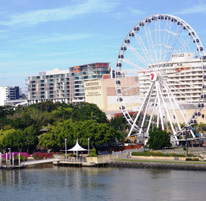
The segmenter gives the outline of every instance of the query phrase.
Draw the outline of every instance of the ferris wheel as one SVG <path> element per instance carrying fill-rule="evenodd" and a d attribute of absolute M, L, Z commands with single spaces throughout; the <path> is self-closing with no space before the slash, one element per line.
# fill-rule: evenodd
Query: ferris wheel
<path fill-rule="evenodd" d="M 162 130 L 166 130 L 171 133 L 171 140 L 176 143 L 189 137 L 195 139 L 195 134 L 192 128 L 197 122 L 197 117 L 201 115 L 201 110 L 204 106 L 204 98 L 206 98 L 204 94 L 204 87 L 206 87 L 206 76 L 204 76 L 204 72 L 205 67 L 202 59 L 205 59 L 203 47 L 199 37 L 190 25 L 178 17 L 166 14 L 158 14 L 144 18 L 132 27 L 122 42 L 119 52 L 116 65 L 116 89 L 117 99 L 120 108 L 123 114 L 131 128 L 127 137 L 134 136 L 148 136 L 150 131 L 155 127 L 161 128 Z"/>

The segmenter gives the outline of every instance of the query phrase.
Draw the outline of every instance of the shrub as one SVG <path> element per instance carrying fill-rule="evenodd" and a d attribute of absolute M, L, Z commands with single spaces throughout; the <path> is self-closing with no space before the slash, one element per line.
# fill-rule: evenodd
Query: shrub
<path fill-rule="evenodd" d="M 173 153 L 167 154 L 160 152 L 148 152 L 144 151 L 146 152 L 132 152 L 132 155 L 135 156 L 158 156 L 171 157 L 169 156 L 176 157 L 185 157 L 185 155 L 181 154 L 177 154 Z"/>
<path fill-rule="evenodd" d="M 20 153 L 20 160 L 22 161 L 26 161 L 27 159 L 28 158 L 24 155 L 21 155 Z M 14 160 L 19 160 L 19 156 L 17 154 L 16 157 L 15 156 Z"/>
<path fill-rule="evenodd" d="M 199 158 L 192 158 L 188 157 L 187 159 L 186 157 L 186 161 L 199 161 Z"/>
<path fill-rule="evenodd" d="M 10 156 L 9 152 L 7 155 L 7 159 L 11 158 L 12 157 L 13 153 L 14 155 L 14 159 L 17 160 L 15 158 L 19 156 L 18 155 L 20 153 L 21 157 L 22 156 L 24 156 L 24 159 L 26 156 L 26 160 L 30 155 L 25 152 L 21 152 L 21 154 L 20 152 L 11 152 L 11 157 Z M 6 154 L 4 154 L 3 153 L 2 158 L 6 158 Z"/>
<path fill-rule="evenodd" d="M 37 159 L 42 159 L 53 158 L 53 154 L 51 153 L 46 153 L 36 152 L 32 154 L 32 156 L 33 158 L 39 160 Z"/>
<path fill-rule="evenodd" d="M 75 156 L 77 155 L 72 153 L 67 156 L 68 157 L 77 157 Z"/>
<path fill-rule="evenodd" d="M 96 149 L 92 149 L 91 148 L 90 153 L 87 157 L 96 157 L 97 156 L 96 151 Z"/>

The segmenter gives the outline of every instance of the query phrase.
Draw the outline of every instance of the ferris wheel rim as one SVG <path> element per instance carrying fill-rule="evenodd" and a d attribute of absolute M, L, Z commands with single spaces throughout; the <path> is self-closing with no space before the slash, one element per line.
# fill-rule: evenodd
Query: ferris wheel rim
<path fill-rule="evenodd" d="M 181 27 L 182 26 L 185 26 L 187 31 L 190 33 L 195 33 L 190 36 L 194 39 L 192 40 L 199 39 L 199 42 L 195 44 L 197 48 L 197 51 L 200 57 L 202 66 L 202 71 L 203 69 L 203 55 L 204 55 L 203 51 L 200 51 L 200 47 L 203 47 L 200 39 L 194 29 L 186 22 L 180 18 L 172 15 L 166 14 L 154 14 L 156 15 L 151 15 L 144 18 L 137 22 L 129 31 L 126 35 L 121 45 L 118 55 L 118 56 L 123 52 L 124 55 L 124 51 L 121 50 L 121 47 L 124 47 L 125 45 L 125 40 L 130 39 L 130 38 L 129 34 L 133 32 L 134 28 L 141 23 L 146 21 L 147 19 L 151 19 L 150 20 L 154 17 L 159 18 L 157 17 L 161 16 L 165 19 L 162 20 L 166 20 L 165 17 L 167 17 L 171 19 L 175 19 L 177 23 L 178 22 L 182 23 Z M 124 116 L 127 120 L 130 125 L 131 125 L 130 121 L 131 123 L 133 121 L 128 111 L 128 110 L 125 109 L 125 104 L 120 104 L 120 108 Z M 121 58 L 117 58 L 116 66 L 116 70 L 119 69 L 121 69 L 122 68 L 117 65 L 120 63 L 122 63 L 122 61 Z M 137 129 L 141 129 L 137 126 L 134 126 L 134 129 L 139 130 Z M 117 88 L 117 83 L 115 81 L 116 85 L 116 92 L 119 88 L 118 86 Z M 120 97 L 117 93 L 117 97 L 119 98 L 123 97 L 120 95 Z M 201 94 L 203 94 L 203 87 L 201 90 Z M 201 101 L 201 97 L 198 102 L 198 105 Z M 204 80 L 202 80 L 202 85 L 204 84 Z M 196 112 L 198 108 L 196 106 L 195 112 Z M 190 122 L 192 118 L 193 117 L 191 117 Z M 118 61 L 120 61 L 121 59 L 121 62 Z M 116 79 L 117 81 L 117 78 Z"/>

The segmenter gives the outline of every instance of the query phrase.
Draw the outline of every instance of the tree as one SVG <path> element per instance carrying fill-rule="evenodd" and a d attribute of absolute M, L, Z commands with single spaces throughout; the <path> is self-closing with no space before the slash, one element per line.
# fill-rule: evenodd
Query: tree
<path fill-rule="evenodd" d="M 128 123 L 127 125 L 127 121 L 124 117 L 123 119 L 123 116 L 115 116 L 117 117 L 113 117 L 109 122 L 109 125 L 116 130 L 119 131 L 125 132 L 125 130 L 129 128 Z"/>
<path fill-rule="evenodd" d="M 5 136 L 3 138 L 2 143 L 4 148 L 10 148 L 14 150 L 18 150 L 23 147 L 24 143 L 23 144 L 24 140 L 23 131 L 21 130 L 10 129 L 10 130 L 3 131 L 5 132 Z"/>
<path fill-rule="evenodd" d="M 29 153 L 30 146 L 31 147 L 36 147 L 36 146 L 38 143 L 37 131 L 36 130 L 34 127 L 35 126 L 30 126 L 26 128 L 25 128 L 23 132 L 24 140 L 23 139 L 24 147 L 28 146 L 27 147 L 27 153 Z"/>
<path fill-rule="evenodd" d="M 79 103 L 73 106 L 73 109 L 71 114 L 73 122 L 74 121 L 80 121 L 91 120 L 95 120 L 99 123 L 106 123 L 108 122 L 106 117 L 105 113 L 100 110 L 97 105 L 88 103 L 83 102 L 85 103 Z"/>
<path fill-rule="evenodd" d="M 68 148 L 69 147 L 71 147 L 75 145 L 76 139 L 78 139 L 80 144 L 83 146 L 87 146 L 88 144 L 88 138 L 90 138 L 90 141 L 93 146 L 96 147 L 105 143 L 109 143 L 114 142 L 116 138 L 117 139 L 122 140 L 122 134 L 118 132 L 112 128 L 106 123 L 98 123 L 94 120 L 90 120 L 74 122 L 70 120 L 72 119 L 61 122 L 54 126 L 50 126 L 49 131 L 49 132 L 40 136 L 38 146 L 46 148 L 49 148 L 57 151 L 65 147 L 65 139 L 67 139 Z"/>
<path fill-rule="evenodd" d="M 161 149 L 166 147 L 170 147 L 171 146 L 170 139 L 170 134 L 165 131 L 164 131 L 159 128 L 154 128 L 153 131 L 150 132 L 149 135 L 150 136 L 147 144 L 148 144 L 150 148 L 155 149 Z"/>

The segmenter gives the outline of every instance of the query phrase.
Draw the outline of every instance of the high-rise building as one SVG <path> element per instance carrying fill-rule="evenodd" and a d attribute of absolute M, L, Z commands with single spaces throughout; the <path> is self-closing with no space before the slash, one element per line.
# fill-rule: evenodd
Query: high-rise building
<path fill-rule="evenodd" d="M 109 63 L 92 63 L 90 64 L 82 65 L 80 66 L 72 67 L 69 69 L 70 73 L 71 83 L 71 98 L 70 102 L 80 102 L 85 101 L 84 82 L 89 80 L 106 79 L 110 78 L 111 76 L 111 68 L 109 67 Z"/>
<path fill-rule="evenodd" d="M 28 87 L 28 104 L 30 104 L 50 100 L 54 102 L 58 101 L 61 102 L 70 103 L 81 102 L 85 101 L 84 85 L 84 81 L 89 80 L 102 79 L 106 79 L 110 78 L 111 74 L 111 68 L 108 63 L 93 63 L 79 66 L 71 67 L 67 70 L 55 69 L 51 71 L 40 72 L 38 76 L 30 76 L 26 79 Z"/>
<path fill-rule="evenodd" d="M 58 101 L 63 102 L 69 102 L 70 98 L 70 85 L 69 70 L 62 70 L 58 68 L 51 71 L 39 72 L 39 75 L 35 76 L 29 76 L 26 81 L 27 81 L 28 89 L 28 104 L 36 103 L 48 100 L 52 100 L 54 102 Z"/>
<path fill-rule="evenodd" d="M 4 86 L 0 87 L 0 106 L 8 105 L 7 103 L 8 101 L 12 101 L 21 99 L 22 95 L 21 90 L 19 87 L 19 86 L 12 87 L 10 86 Z"/>

